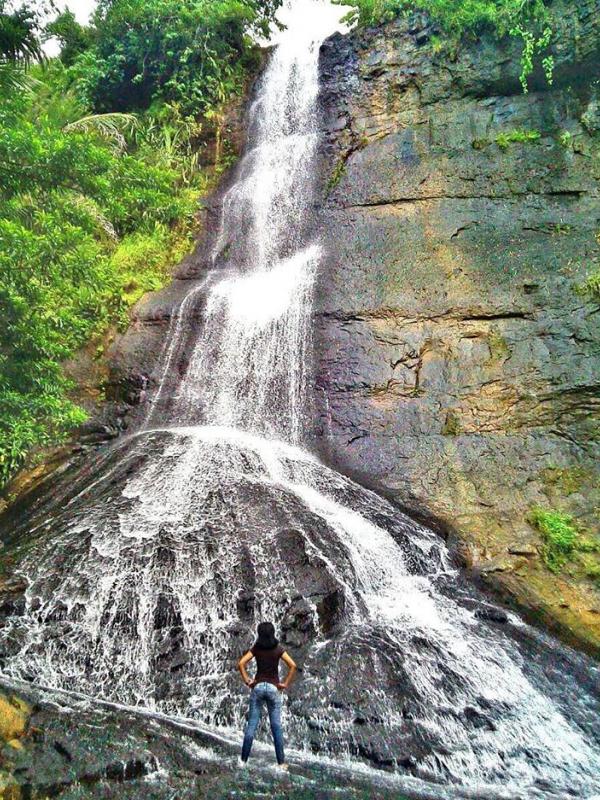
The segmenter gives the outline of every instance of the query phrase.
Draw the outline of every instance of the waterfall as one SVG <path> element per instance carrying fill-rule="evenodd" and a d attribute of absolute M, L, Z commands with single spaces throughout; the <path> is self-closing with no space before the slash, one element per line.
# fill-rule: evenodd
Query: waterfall
<path fill-rule="evenodd" d="M 199 422 L 250 431 L 296 443 L 300 441 L 306 393 L 306 366 L 309 360 L 310 321 L 312 288 L 320 254 L 319 243 L 306 241 L 306 225 L 313 203 L 314 172 L 312 168 L 318 143 L 317 118 L 319 41 L 314 41 L 314 33 L 291 28 L 273 53 L 249 113 L 250 140 L 233 184 L 223 198 L 220 226 L 212 255 L 213 264 L 226 253 L 225 261 L 234 267 L 209 290 L 202 328 L 194 344 L 185 373 L 179 384 L 169 418 L 176 424 Z M 169 343 L 162 365 L 163 377 L 155 402 L 161 397 L 165 373 L 172 367 L 172 354 L 178 351 L 186 330 L 180 325 Z M 184 319 L 199 288 L 193 288 L 184 301 L 178 319 Z"/>
<path fill-rule="evenodd" d="M 415 780 L 443 782 L 500 797 L 592 797 L 600 791 L 600 745 L 595 724 L 600 705 L 586 676 L 588 661 L 527 628 L 515 615 L 505 627 L 479 619 L 487 601 L 462 581 L 438 536 L 397 511 L 382 498 L 329 469 L 303 448 L 303 424 L 309 375 L 311 296 L 321 250 L 311 225 L 318 132 L 318 41 L 291 28 L 271 56 L 250 111 L 248 146 L 224 199 L 211 276 L 190 290 L 169 330 L 156 396 L 145 426 L 99 455 L 78 476 L 55 487 L 55 494 L 34 508 L 14 536 L 20 544 L 18 569 L 27 585 L 25 608 L 14 612 L 0 632 L 0 662 L 5 675 L 201 720 L 208 725 L 241 728 L 247 700 L 235 672 L 236 659 L 249 646 L 256 621 L 272 618 L 303 670 L 285 709 L 286 733 L 294 748 L 389 766 Z M 198 296 L 206 298 L 190 357 L 186 360 L 167 414 L 158 401 L 167 390 L 166 376 L 180 370 L 181 343 Z"/>

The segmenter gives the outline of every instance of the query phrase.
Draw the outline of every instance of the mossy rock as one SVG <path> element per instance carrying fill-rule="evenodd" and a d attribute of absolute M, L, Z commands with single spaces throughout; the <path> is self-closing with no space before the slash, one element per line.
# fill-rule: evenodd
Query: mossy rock
<path fill-rule="evenodd" d="M 445 436 L 456 436 L 460 434 L 462 429 L 458 414 L 453 409 L 449 409 L 446 414 L 444 425 L 441 433 Z"/>
<path fill-rule="evenodd" d="M 567 467 L 548 467 L 542 471 L 541 478 L 547 489 L 563 496 L 567 496 L 576 493 L 580 492 L 586 488 L 597 489 L 600 485 L 600 478 L 598 474 L 589 469 L 577 466 Z"/>
<path fill-rule="evenodd" d="M 504 361 L 509 357 L 511 352 L 506 340 L 496 328 L 491 328 L 487 336 L 487 341 L 490 352 L 490 361 L 495 362 Z"/>

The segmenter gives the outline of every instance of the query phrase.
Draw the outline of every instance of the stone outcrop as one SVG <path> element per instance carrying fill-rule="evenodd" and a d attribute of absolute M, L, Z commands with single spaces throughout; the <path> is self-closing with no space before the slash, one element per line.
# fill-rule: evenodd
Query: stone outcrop
<path fill-rule="evenodd" d="M 572 514 L 589 546 L 599 542 L 596 515 L 599 502 L 600 318 L 598 304 L 577 290 L 597 267 L 600 254 L 600 122 L 597 77 L 600 67 L 600 3 L 587 0 L 565 14 L 554 51 L 556 66 L 552 88 L 536 72 L 528 96 L 520 91 L 518 44 L 486 38 L 461 45 L 452 56 L 438 46 L 433 25 L 423 15 L 325 42 L 322 52 L 325 122 L 321 236 L 326 254 L 318 290 L 315 397 L 319 408 L 319 447 L 328 461 L 447 534 L 463 559 L 485 582 L 528 613 L 592 652 L 600 649 L 600 601 L 597 552 L 577 555 L 556 576 L 542 563 L 540 534 L 527 522 L 531 508 L 540 507 Z"/>

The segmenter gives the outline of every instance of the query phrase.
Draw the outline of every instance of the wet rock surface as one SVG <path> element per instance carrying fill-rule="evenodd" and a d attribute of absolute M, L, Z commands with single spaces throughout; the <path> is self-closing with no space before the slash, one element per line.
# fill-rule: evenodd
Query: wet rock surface
<path fill-rule="evenodd" d="M 44 800 L 53 797 L 69 800 L 100 798 L 126 800 L 227 800 L 271 797 L 275 800 L 363 800 L 376 796 L 380 800 L 442 800 L 446 796 L 441 788 L 401 787 L 392 776 L 354 773 L 344 765 L 300 759 L 294 753 L 289 756 L 290 772 L 282 775 L 274 766 L 274 757 L 267 746 L 256 745 L 249 767 L 241 768 L 238 761 L 239 744 L 234 734 L 218 736 L 191 721 L 178 720 L 116 707 L 77 696 L 4 682 L 0 683 L 0 711 L 6 706 L 19 717 L 18 738 L 4 726 L 0 726 L 0 796 L 5 800 Z M 474 797 L 468 793 L 452 795 L 457 799 Z"/>
<path fill-rule="evenodd" d="M 498 786 L 508 782 L 531 800 L 532 780 L 554 771 L 560 786 L 594 784 L 591 774 L 600 689 L 592 661 L 535 632 L 496 606 L 452 569 L 437 535 L 415 523 L 381 499 L 304 455 L 296 462 L 289 453 L 264 459 L 253 448 L 200 429 L 153 431 L 114 442 L 108 451 L 88 458 L 85 469 L 54 482 L 33 502 L 13 507 L 2 519 L 2 538 L 19 576 L 0 585 L 0 672 L 43 686 L 49 685 L 131 705 L 150 706 L 216 731 L 224 726 L 242 729 L 247 697 L 235 669 L 237 658 L 251 646 L 254 625 L 266 616 L 275 621 L 282 643 L 299 664 L 299 675 L 288 694 L 285 717 L 286 740 L 301 751 L 302 770 L 311 757 L 354 761 L 430 787 L 448 784 L 448 798 L 470 796 L 463 788 L 464 754 L 471 754 L 490 798 L 503 798 Z M 104 753 L 88 779 L 99 786 L 106 780 L 146 780 L 153 756 L 163 765 L 165 754 L 139 750 L 137 737 L 120 759 Z M 49 776 L 59 763 L 73 773 L 76 757 L 67 734 L 77 735 L 78 719 L 67 715 L 32 761 L 49 758 Z M 332 492 L 325 515 L 307 502 L 305 489 L 311 482 Z M 537 743 L 550 715 L 554 715 L 561 755 Z M 348 518 L 361 526 L 350 540 L 339 522 Z M 265 480 L 276 458 L 287 479 Z M 181 455 L 186 455 L 185 486 L 175 481 Z M 164 504 L 164 491 L 178 494 L 179 504 Z M 575 752 L 583 763 L 571 770 Z M 110 722 L 106 736 L 118 736 Z M 56 780 L 43 790 L 58 791 Z"/>
<path fill-rule="evenodd" d="M 551 508 L 573 515 L 583 534 L 599 542 L 595 510 L 599 501 L 600 330 L 598 304 L 577 292 L 600 259 L 600 142 L 596 120 L 600 9 L 596 0 L 588 0 L 563 15 L 553 88 L 536 73 L 527 96 L 519 88 L 516 43 L 484 39 L 460 47 L 453 58 L 429 43 L 435 30 L 423 15 L 345 37 L 333 36 L 322 47 L 324 131 L 322 237 L 326 254 L 318 289 L 315 401 L 320 410 L 320 450 L 328 461 L 445 533 L 467 566 L 484 582 L 530 615 L 591 652 L 600 653 L 600 594 L 597 584 L 598 553 L 576 559 L 555 576 L 542 564 L 540 535 L 526 521 L 533 506 Z M 517 131 L 537 131 L 537 141 L 504 141 Z"/>

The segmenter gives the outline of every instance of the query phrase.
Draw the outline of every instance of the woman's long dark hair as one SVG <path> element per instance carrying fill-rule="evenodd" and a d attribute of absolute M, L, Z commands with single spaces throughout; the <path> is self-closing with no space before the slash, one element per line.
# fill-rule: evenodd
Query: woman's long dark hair
<path fill-rule="evenodd" d="M 261 622 L 257 628 L 257 638 L 255 644 L 256 647 L 269 650 L 275 648 L 279 643 L 275 635 L 275 630 L 274 625 L 270 622 Z"/>

